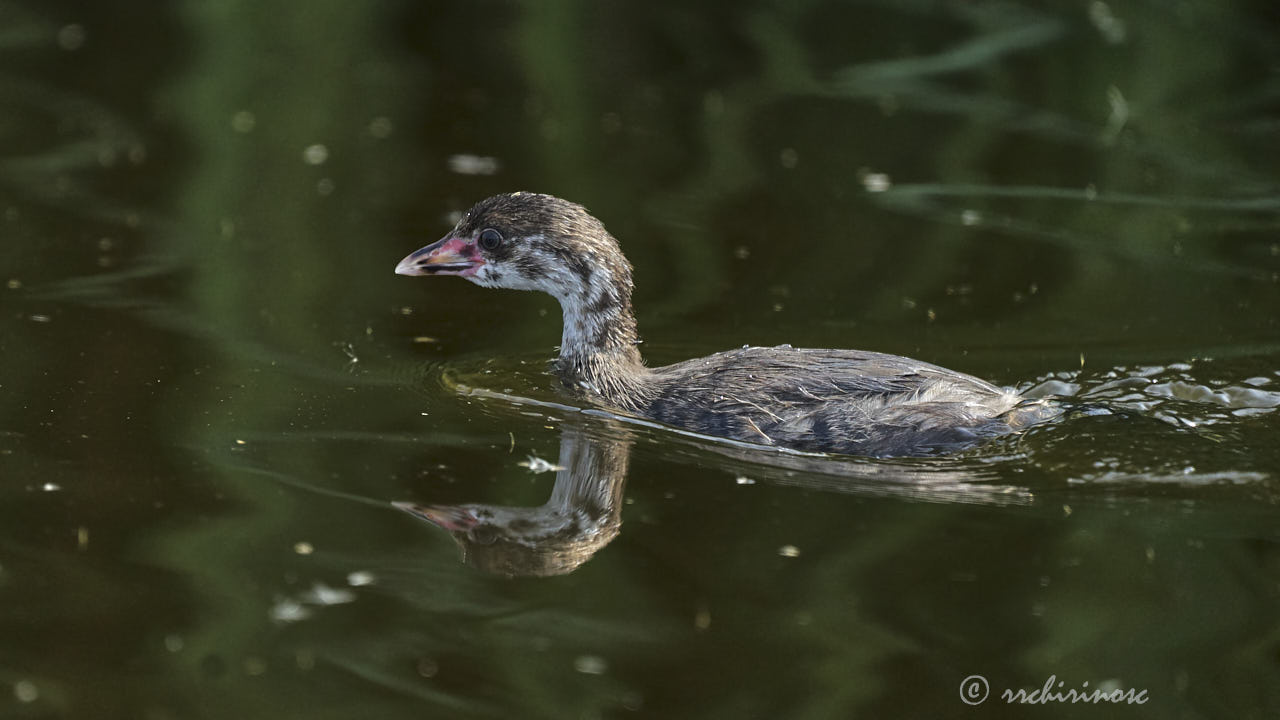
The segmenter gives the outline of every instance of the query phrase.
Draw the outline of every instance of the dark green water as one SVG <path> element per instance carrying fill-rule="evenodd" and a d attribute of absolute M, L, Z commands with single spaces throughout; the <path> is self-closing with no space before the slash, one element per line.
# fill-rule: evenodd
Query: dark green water
<path fill-rule="evenodd" d="M 1280 17 L 1271 2 L 996 3 L 984 2 L 777 3 L 49 2 L 0 0 L 0 400 L 0 718 L 852 718 L 963 717 L 1274 718 L 1280 714 Z M 855 347 L 906 354 L 1040 393 L 1064 393 L 1107 413 L 1078 415 L 957 457 L 900 462 L 770 456 L 566 407 L 544 370 L 561 328 L 552 298 L 391 274 L 401 256 L 445 233 L 455 212 L 496 191 L 549 191 L 588 205 L 621 240 L 636 269 L 638 321 L 653 365 L 749 343 Z M 489 536 L 462 541 L 393 507 L 392 501 L 536 508 L 549 501 L 591 499 L 591 530 L 528 550 Z M 1145 691 L 1143 704 L 1008 704 L 1001 693 L 1050 687 Z M 984 675 L 991 695 L 976 709 L 962 700 L 962 680 Z M 567 468 L 531 474 L 529 455 Z"/>

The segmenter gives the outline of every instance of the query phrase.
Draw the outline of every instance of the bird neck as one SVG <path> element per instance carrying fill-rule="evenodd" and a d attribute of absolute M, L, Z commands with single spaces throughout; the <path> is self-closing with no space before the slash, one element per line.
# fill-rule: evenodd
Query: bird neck
<path fill-rule="evenodd" d="M 573 389 L 597 395 L 612 404 L 627 408 L 633 406 L 638 400 L 649 372 L 637 347 L 639 340 L 630 299 L 630 288 L 622 286 L 588 288 L 582 292 L 560 297 L 563 313 L 563 332 L 556 372 Z"/>
<path fill-rule="evenodd" d="M 601 519 L 612 516 L 612 522 L 620 522 L 620 509 L 629 460 L 630 442 L 603 436 L 588 438 L 582 427 L 567 423 L 563 428 L 558 463 L 561 467 L 557 474 L 551 497 L 545 506 L 562 515 L 581 514 L 596 523 Z M 610 423 L 611 429 L 619 429 Z"/>

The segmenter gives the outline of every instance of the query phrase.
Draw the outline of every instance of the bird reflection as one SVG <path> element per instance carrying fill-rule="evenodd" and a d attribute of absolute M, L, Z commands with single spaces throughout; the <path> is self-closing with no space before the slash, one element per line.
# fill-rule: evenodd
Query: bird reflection
<path fill-rule="evenodd" d="M 557 476 L 549 501 L 537 507 L 519 507 L 487 504 L 427 505 L 399 501 L 392 505 L 450 532 L 458 544 L 465 563 L 488 573 L 510 576 L 553 576 L 572 572 L 620 534 L 624 484 L 631 454 L 638 439 L 659 449 L 664 460 L 715 468 L 755 481 L 814 490 L 868 496 L 889 496 L 916 501 L 1005 505 L 1027 505 L 1034 499 L 1027 488 L 1000 483 L 997 472 L 974 462 L 933 460 L 895 463 L 846 457 L 791 453 L 681 434 L 673 440 L 670 429 L 648 434 L 619 418 L 598 416 L 593 418 L 573 417 L 563 423 Z"/>
<path fill-rule="evenodd" d="M 396 507 L 449 531 L 458 543 L 465 563 L 487 572 L 511 576 L 549 576 L 570 573 L 616 537 L 621 527 L 621 506 L 631 446 L 629 439 L 589 437 L 581 426 L 566 423 L 563 428 L 557 475 L 550 499 L 539 507 L 521 507 L 481 504 L 441 505 L 420 505 L 404 502 L 393 503 Z"/>

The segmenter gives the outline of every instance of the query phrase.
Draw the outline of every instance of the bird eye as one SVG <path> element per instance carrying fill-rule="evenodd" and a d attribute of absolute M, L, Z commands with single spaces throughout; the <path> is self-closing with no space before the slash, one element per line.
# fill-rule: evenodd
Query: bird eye
<path fill-rule="evenodd" d="M 492 228 L 487 228 L 481 232 L 478 239 L 478 243 L 481 248 L 487 251 L 491 251 L 495 250 L 502 244 L 503 238 L 502 234 L 498 231 Z"/>

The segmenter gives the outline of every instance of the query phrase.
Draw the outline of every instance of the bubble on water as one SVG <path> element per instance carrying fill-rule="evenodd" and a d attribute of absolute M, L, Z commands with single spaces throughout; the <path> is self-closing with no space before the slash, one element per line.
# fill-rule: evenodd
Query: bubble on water
<path fill-rule="evenodd" d="M 278 598 L 269 611 L 269 615 L 273 621 L 288 623 L 301 621 L 311 616 L 311 611 L 305 607 L 299 602 L 290 598 Z"/>
<path fill-rule="evenodd" d="M 243 133 L 248 133 L 252 131 L 256 125 L 256 118 L 254 114 L 247 110 L 242 110 L 235 113 L 231 119 L 231 126 L 236 132 Z"/>
<path fill-rule="evenodd" d="M 353 587 L 357 587 L 373 585 L 376 581 L 376 577 L 372 572 L 366 571 L 353 571 L 347 575 L 347 584 Z"/>
<path fill-rule="evenodd" d="M 448 157 L 448 164 L 451 171 L 458 174 L 467 175 L 495 175 L 500 169 L 498 158 L 468 154 L 456 154 Z"/>
<path fill-rule="evenodd" d="M 36 685 L 32 682 L 28 680 L 19 680 L 14 685 L 14 695 L 17 700 L 22 703 L 31 703 L 36 701 L 39 697 L 39 691 Z"/>
<path fill-rule="evenodd" d="M 317 581 L 312 587 L 299 598 L 303 602 L 315 605 L 333 605 L 350 603 L 356 599 L 356 594 L 348 589 L 331 587 Z"/>
<path fill-rule="evenodd" d="M 574 669 L 578 672 L 585 674 L 597 675 L 601 675 L 607 672 L 608 666 L 607 662 L 604 658 L 594 655 L 582 655 L 574 659 Z"/>
<path fill-rule="evenodd" d="M 391 135 L 394 128 L 392 121 L 388 118 L 380 115 L 369 122 L 369 131 L 372 137 L 379 139 L 386 139 Z"/>
<path fill-rule="evenodd" d="M 882 173 L 868 173 L 863 176 L 862 181 L 865 189 L 869 192 L 877 193 L 887 191 L 893 186 L 889 175 Z"/>
<path fill-rule="evenodd" d="M 310 165 L 317 166 L 322 164 L 328 160 L 329 152 L 326 146 L 322 144 L 313 144 L 304 149 L 302 156 L 304 161 Z"/>

